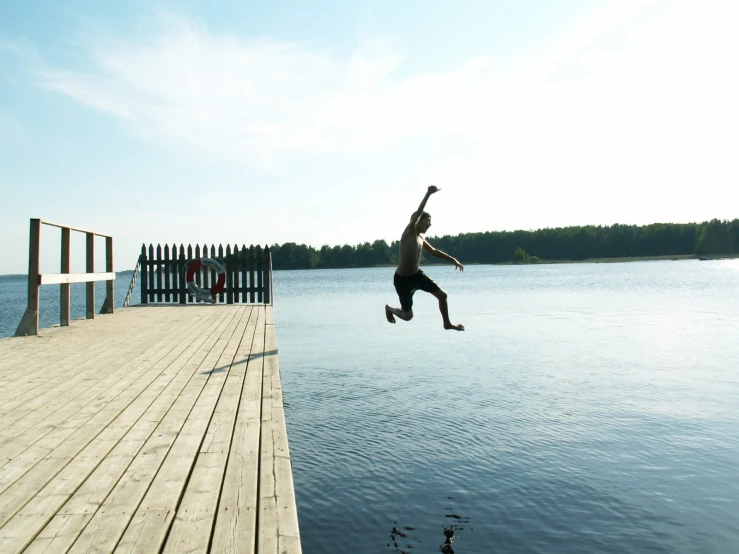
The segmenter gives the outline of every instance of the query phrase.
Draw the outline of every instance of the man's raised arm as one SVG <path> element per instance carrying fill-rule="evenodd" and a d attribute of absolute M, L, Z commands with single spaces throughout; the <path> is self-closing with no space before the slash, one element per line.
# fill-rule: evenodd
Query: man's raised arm
<path fill-rule="evenodd" d="M 435 193 L 439 191 L 440 189 L 433 185 L 430 185 L 418 209 L 414 214 L 411 220 L 411 225 L 416 226 L 420 220 L 424 210 L 426 204 L 430 196 Z"/>

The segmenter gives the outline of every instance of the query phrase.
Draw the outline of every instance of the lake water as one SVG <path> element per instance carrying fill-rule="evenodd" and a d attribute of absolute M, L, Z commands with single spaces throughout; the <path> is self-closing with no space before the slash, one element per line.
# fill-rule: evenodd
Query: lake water
<path fill-rule="evenodd" d="M 568 553 L 622 552 L 739 553 L 739 260 L 702 262 L 681 261 L 523 266 L 469 266 L 462 274 L 447 266 L 425 269 L 449 294 L 451 321 L 464 323 L 466 332 L 443 331 L 436 301 L 423 291 L 416 294 L 413 321 L 391 325 L 384 319 L 384 303 L 397 305 L 391 268 L 276 272 L 274 276 L 277 340 L 304 553 Z M 25 282 L 5 282 L 0 292 L 0 336 L 12 335 L 25 307 Z M 44 309 L 55 293 L 42 289 L 42 317 L 58 318 L 58 307 Z M 130 277 L 116 283 L 121 305 Z"/>

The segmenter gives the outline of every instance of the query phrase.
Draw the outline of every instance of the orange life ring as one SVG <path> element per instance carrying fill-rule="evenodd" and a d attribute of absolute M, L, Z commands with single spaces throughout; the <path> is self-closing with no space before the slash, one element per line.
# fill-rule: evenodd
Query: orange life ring
<path fill-rule="evenodd" d="M 219 261 L 212 258 L 203 258 L 189 261 L 185 267 L 185 280 L 190 294 L 195 298 L 206 302 L 215 303 L 215 297 L 224 290 L 226 279 L 226 273 L 224 265 Z M 218 277 L 215 285 L 209 289 L 201 289 L 195 282 L 195 275 L 204 265 L 215 269 Z"/>

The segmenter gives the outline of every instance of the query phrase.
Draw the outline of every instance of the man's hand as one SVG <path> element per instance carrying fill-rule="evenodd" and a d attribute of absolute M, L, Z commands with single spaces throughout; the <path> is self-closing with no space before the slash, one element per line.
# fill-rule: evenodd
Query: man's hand
<path fill-rule="evenodd" d="M 433 185 L 430 185 L 428 188 L 428 194 L 430 195 L 442 190 L 437 187 Z"/>
<path fill-rule="evenodd" d="M 455 270 L 458 269 L 461 271 L 465 270 L 464 269 L 464 266 L 458 260 L 454 259 L 453 258 L 453 262 L 455 266 Z"/>

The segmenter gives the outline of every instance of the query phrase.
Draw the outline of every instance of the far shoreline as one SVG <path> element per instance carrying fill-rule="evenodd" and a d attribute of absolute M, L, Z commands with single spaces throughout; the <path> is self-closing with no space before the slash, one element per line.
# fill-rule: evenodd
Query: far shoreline
<path fill-rule="evenodd" d="M 593 263 L 624 263 L 654 261 L 682 261 L 686 260 L 711 261 L 739 259 L 739 254 L 715 255 L 698 256 L 700 255 L 675 255 L 632 257 L 604 258 L 590 258 L 582 260 L 539 260 L 535 262 L 521 262 L 513 261 L 489 263 L 481 263 L 475 262 L 462 265 L 469 266 L 487 265 L 502 266 L 520 266 Z M 277 271 L 313 270 L 338 269 L 353 269 L 389 267 L 396 267 L 397 264 L 379 264 L 374 266 L 315 268 L 283 269 L 273 269 Z M 0 279 L 11 279 L 26 278 L 28 274 L 2 274 Z M 132 275 L 135 270 L 124 270 L 115 272 L 118 277 Z M 431 262 L 425 262 L 423 266 L 445 266 L 450 264 Z"/>
<path fill-rule="evenodd" d="M 701 256 L 692 254 L 690 255 L 675 255 L 632 257 L 627 256 L 615 258 L 590 258 L 582 260 L 539 260 L 535 262 L 520 262 L 516 261 L 498 262 L 485 264 L 474 262 L 476 263 L 462 264 L 466 266 L 483 265 L 507 266 L 520 265 L 542 265 L 565 264 L 602 263 L 623 263 L 653 261 L 680 261 L 684 260 L 713 261 L 731 259 L 739 259 L 739 254 L 717 255 L 711 255 Z M 436 262 L 431 262 L 422 264 L 428 266 L 443 266 L 449 264 Z M 374 267 L 395 267 L 395 264 L 384 264 Z"/>

